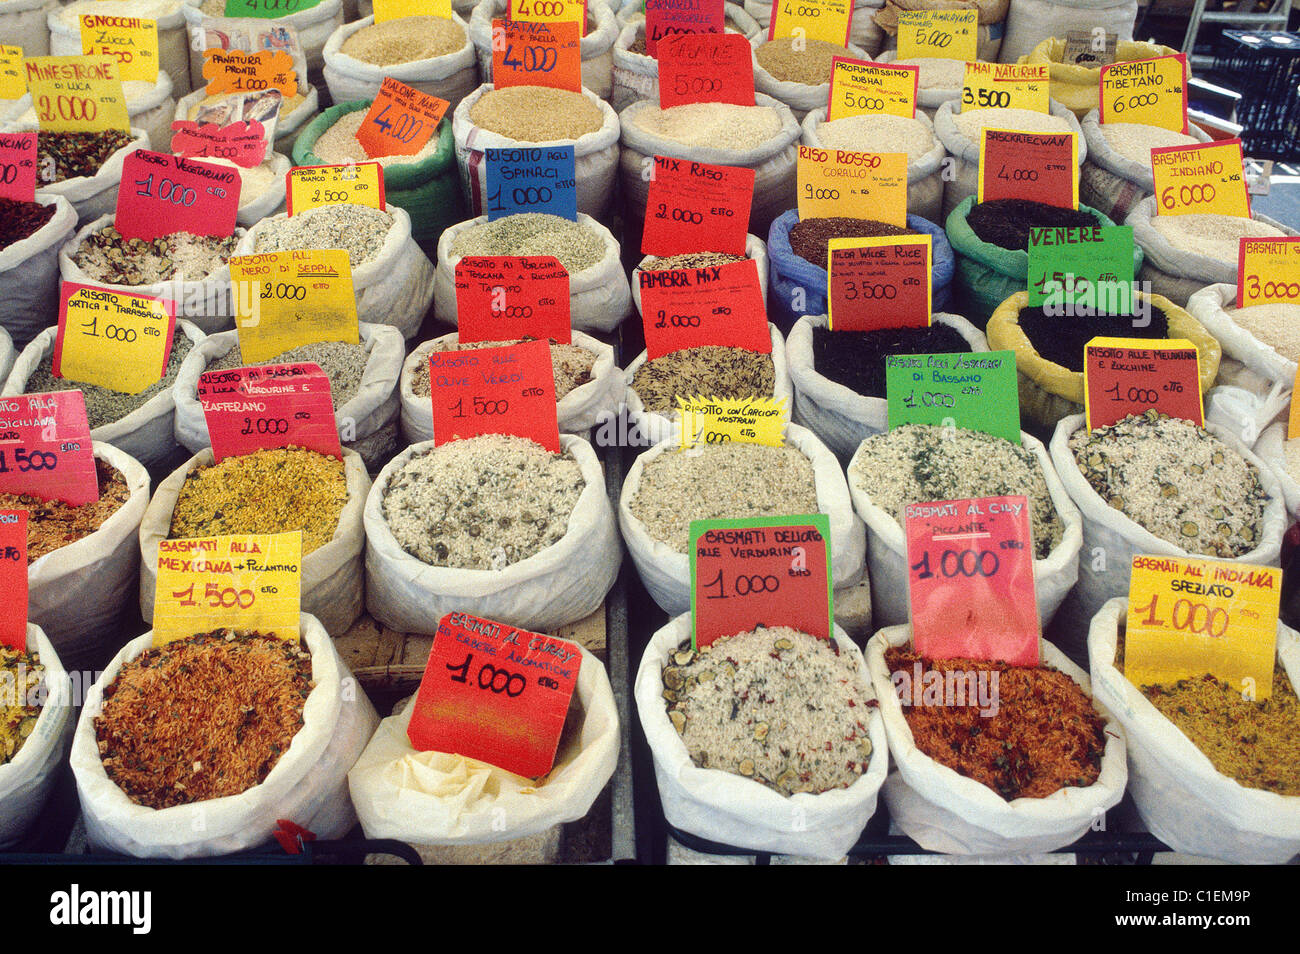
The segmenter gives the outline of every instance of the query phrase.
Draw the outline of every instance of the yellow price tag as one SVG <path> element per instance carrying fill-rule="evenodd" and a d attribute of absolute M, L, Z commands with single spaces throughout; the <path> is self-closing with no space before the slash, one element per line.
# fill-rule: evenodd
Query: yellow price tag
<path fill-rule="evenodd" d="M 1244 178 L 1241 142 L 1235 139 L 1228 141 L 1151 149 L 1157 215 L 1214 214 L 1241 217 L 1250 217 L 1248 188 Z"/>
<path fill-rule="evenodd" d="M 121 80 L 128 81 L 156 82 L 159 68 L 159 54 L 157 20 L 128 17 L 84 14 L 79 17 L 83 54 L 90 56 L 106 56 L 114 58 L 118 63 Z"/>
<path fill-rule="evenodd" d="M 21 47 L 15 46 L 0 46 L 0 100 L 14 100 L 19 99 L 26 94 L 27 89 L 23 69 L 23 51 Z"/>
<path fill-rule="evenodd" d="M 789 37 L 821 40 L 840 46 L 848 46 L 853 8 L 853 0 L 777 0 L 772 9 L 769 40 Z"/>
<path fill-rule="evenodd" d="M 1100 79 L 1099 122 L 1104 123 L 1131 123 L 1155 126 L 1186 134 L 1188 97 L 1186 55 L 1181 53 L 1176 55 L 1116 63 L 1101 67 Z"/>
<path fill-rule="evenodd" d="M 25 76 L 41 129 L 48 132 L 94 132 L 115 129 L 129 131 L 129 120 L 121 80 L 115 60 L 107 57 L 51 56 L 30 58 L 24 61 Z"/>
<path fill-rule="evenodd" d="M 1136 686 L 1171 683 L 1209 673 L 1261 702 L 1271 695 L 1280 600 L 1281 570 L 1273 567 L 1190 558 L 1140 555 L 1133 557 L 1125 642 L 1125 676 Z"/>
<path fill-rule="evenodd" d="M 779 447 L 783 444 L 788 415 L 784 399 L 750 397 L 738 399 L 697 397 L 689 399 L 677 397 L 682 422 L 681 435 L 682 448 L 690 448 L 701 444 L 732 443 L 748 443 Z"/>
<path fill-rule="evenodd" d="M 253 364 L 270 359 L 295 347 L 318 342 L 359 343 L 358 317 L 348 253 L 341 249 L 276 252 L 230 257 L 231 282 L 237 291 L 235 298 L 238 337 L 243 363 Z"/>
<path fill-rule="evenodd" d="M 864 153 L 815 148 L 799 145 L 797 167 L 799 219 L 839 216 L 870 219 L 901 227 L 906 227 L 907 201 L 907 153 Z"/>
<path fill-rule="evenodd" d="M 1028 64 L 1022 65 L 967 62 L 962 99 L 962 111 L 989 108 L 1016 108 L 1049 113 L 1049 64 Z"/>
<path fill-rule="evenodd" d="M 898 59 L 921 58 L 946 58 L 968 61 L 977 61 L 978 25 L 978 9 L 953 9 L 949 10 L 902 10 L 898 11 L 897 46 Z"/>
<path fill-rule="evenodd" d="M 223 627 L 244 631 L 253 631 L 287 640 L 299 639 L 301 572 L 301 531 L 289 533 L 225 536 L 159 541 L 153 624 L 153 645 L 158 646 Z"/>
<path fill-rule="evenodd" d="M 414 16 L 433 16 L 452 19 L 452 0 L 373 0 L 374 23 L 380 23 L 390 20 Z"/>
<path fill-rule="evenodd" d="M 508 7 L 508 19 L 515 21 L 550 22 L 574 22 L 583 25 L 585 20 L 585 0 L 510 0 Z"/>
<path fill-rule="evenodd" d="M 294 167 L 288 172 L 287 199 L 287 211 L 290 216 L 322 205 L 351 204 L 370 206 L 381 210 L 385 210 L 385 197 L 382 167 L 376 161 L 355 164 L 301 167 Z"/>
<path fill-rule="evenodd" d="M 1300 305 L 1300 237 L 1258 239 L 1246 238 L 1240 239 L 1238 277 L 1237 308 L 1274 303 Z"/>
<path fill-rule="evenodd" d="M 170 301 L 66 282 L 63 288 L 53 362 L 55 373 L 71 381 L 102 386 L 125 394 L 136 394 L 163 379 L 175 328 L 174 303 Z"/>
<path fill-rule="evenodd" d="M 828 107 L 828 121 L 859 115 L 884 114 L 914 118 L 920 67 L 872 63 L 836 56 L 833 61 Z"/>

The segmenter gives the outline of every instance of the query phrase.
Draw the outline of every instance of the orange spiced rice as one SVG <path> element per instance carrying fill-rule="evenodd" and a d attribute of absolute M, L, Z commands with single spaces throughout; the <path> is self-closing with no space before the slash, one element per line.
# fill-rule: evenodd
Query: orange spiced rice
<path fill-rule="evenodd" d="M 40 557 L 83 538 L 98 530 L 130 497 L 130 491 L 123 476 L 112 465 L 96 457 L 95 461 L 100 494 L 98 501 L 80 506 L 73 506 L 54 500 L 44 500 L 34 496 L 0 493 L 0 510 L 24 510 L 28 512 L 27 555 L 29 565 Z"/>

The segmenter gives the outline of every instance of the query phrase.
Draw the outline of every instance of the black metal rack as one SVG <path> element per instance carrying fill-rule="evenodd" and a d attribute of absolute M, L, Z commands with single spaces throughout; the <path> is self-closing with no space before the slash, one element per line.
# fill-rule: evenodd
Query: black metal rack
<path fill-rule="evenodd" d="M 1244 127 L 1242 135 L 1244 151 L 1251 157 L 1286 161 L 1300 159 L 1300 34 L 1267 31 L 1240 31 L 1228 30 L 1223 33 L 1222 47 L 1213 64 L 1213 71 L 1229 80 L 1242 93 L 1235 120 Z"/>

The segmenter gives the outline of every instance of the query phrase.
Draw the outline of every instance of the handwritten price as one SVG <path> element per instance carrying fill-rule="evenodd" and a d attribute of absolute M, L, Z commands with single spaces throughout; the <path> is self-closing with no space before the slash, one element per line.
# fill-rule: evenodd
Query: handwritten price
<path fill-rule="evenodd" d="M 384 119 L 393 110 L 392 106 L 388 105 L 371 121 L 386 134 L 403 143 L 409 143 L 415 140 L 424 127 L 424 121 L 412 116 L 409 112 L 403 111 L 397 113 L 395 119 L 391 121 Z"/>
<path fill-rule="evenodd" d="M 41 95 L 37 104 L 41 122 L 48 123 L 58 119 L 66 121 L 90 121 L 95 119 L 98 113 L 98 103 L 94 99 L 60 94 L 53 98 L 48 95 Z"/>
<path fill-rule="evenodd" d="M 1261 282 L 1259 274 L 1251 274 L 1246 278 L 1247 292 L 1247 298 L 1256 299 L 1261 297 L 1295 299 L 1300 301 L 1300 283 L 1294 282 L 1268 281 Z"/>
<path fill-rule="evenodd" d="M 981 108 L 1004 108 L 1009 106 L 1011 101 L 1011 92 L 1004 90 L 996 91 L 980 88 L 977 94 L 968 86 L 963 89 L 962 103 L 968 105 L 976 105 Z"/>
<path fill-rule="evenodd" d="M 970 578 L 978 576 L 988 578 L 996 575 L 1000 566 L 1000 559 L 995 551 L 970 549 L 960 550 L 944 549 L 939 558 L 939 575 L 949 579 L 959 576 Z M 919 562 L 911 566 L 921 580 L 932 578 L 936 575 L 930 565 L 930 552 L 926 551 Z M 1018 540 L 1003 540 L 1002 547 L 1008 549 L 1021 549 L 1024 545 Z"/>
<path fill-rule="evenodd" d="M 680 328 L 696 328 L 701 326 L 701 317 L 697 315 L 688 315 L 668 314 L 663 310 L 658 310 L 656 317 L 655 329 L 660 329 L 669 327 Z M 729 313 L 729 309 L 724 310 Z"/>
<path fill-rule="evenodd" d="M 1203 603 L 1195 603 L 1185 598 L 1174 601 L 1170 621 L 1174 629 L 1220 638 L 1225 635 L 1230 623 L 1230 615 L 1227 610 L 1221 607 L 1212 607 Z M 1160 596 L 1155 594 L 1147 606 L 1148 615 L 1141 621 L 1143 625 L 1164 627 L 1166 623 L 1157 615 L 1157 607 Z M 1184 615 L 1179 620 L 1180 608 Z M 1204 617 L 1197 616 L 1203 612 Z"/>
<path fill-rule="evenodd" d="M 1162 192 L 1160 201 L 1163 207 L 1168 210 L 1180 205 L 1187 206 L 1212 202 L 1216 194 L 1215 187 L 1207 182 L 1198 184 L 1166 187 Z"/>
<path fill-rule="evenodd" d="M 472 398 L 470 412 L 476 416 L 504 415 L 509 410 L 509 401 L 505 399 L 491 400 L 477 397 Z M 463 418 L 471 416 L 465 412 L 464 400 L 462 397 L 448 407 L 455 412 L 454 417 Z M 532 396 L 533 389 L 528 389 L 524 392 L 524 396 Z"/>
<path fill-rule="evenodd" d="M 469 678 L 469 672 L 474 656 L 471 652 L 460 664 L 454 665 L 450 663 L 446 664 L 446 669 L 457 675 L 450 676 L 451 681 L 475 686 L 479 689 L 499 694 L 503 693 L 512 698 L 521 695 L 527 687 L 527 678 L 519 673 L 514 673 L 489 663 L 484 663 L 479 666 L 475 679 L 472 683 Z"/>
<path fill-rule="evenodd" d="M 256 594 L 249 588 L 237 589 L 231 586 L 223 587 L 218 583 L 207 582 L 202 599 L 206 600 L 208 608 L 237 608 L 250 609 L 256 601 Z M 201 600 L 195 598 L 196 583 L 184 589 L 172 592 L 172 597 L 177 600 L 181 606 L 190 607 L 199 605 Z M 261 588 L 261 592 L 274 594 L 279 591 L 276 587 L 268 585 Z"/>
<path fill-rule="evenodd" d="M 20 447 L 13 450 L 13 459 L 14 467 L 9 466 L 9 462 L 6 451 L 0 451 L 0 474 L 16 471 L 22 473 L 33 471 L 50 470 L 56 469 L 58 465 L 58 458 L 55 453 L 44 451 L 29 451 Z M 80 449 L 80 445 L 74 442 L 70 442 L 63 445 L 63 449 L 68 451 Z"/>
<path fill-rule="evenodd" d="M 731 582 L 731 592 L 727 592 L 727 585 L 723 571 L 719 570 L 714 579 L 700 586 L 705 590 L 716 587 L 718 592 L 706 596 L 707 599 L 724 599 L 754 595 L 777 593 L 780 588 L 780 579 L 776 575 L 768 574 L 736 575 Z"/>

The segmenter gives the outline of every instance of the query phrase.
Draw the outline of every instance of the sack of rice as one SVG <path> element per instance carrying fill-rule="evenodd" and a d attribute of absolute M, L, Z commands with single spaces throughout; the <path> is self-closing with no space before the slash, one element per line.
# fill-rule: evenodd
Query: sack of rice
<path fill-rule="evenodd" d="M 978 17 L 976 59 L 986 62 L 997 62 L 1002 51 L 1005 21 L 1010 0 L 886 0 L 882 9 L 874 15 L 875 22 L 885 33 L 884 50 L 896 50 L 899 14 L 906 11 L 966 9 L 978 9 Z"/>
<path fill-rule="evenodd" d="M 619 35 L 620 25 L 612 9 L 601 2 L 587 5 L 580 43 L 581 67 L 581 85 L 603 100 L 610 100 L 613 57 L 612 48 Z M 469 20 L 470 38 L 475 47 L 480 79 L 486 83 L 492 83 L 492 19 L 505 19 L 508 0 L 483 0 L 474 5 Z"/>
<path fill-rule="evenodd" d="M 819 39 L 787 37 L 772 39 L 760 34 L 749 41 L 754 49 L 754 78 L 756 91 L 764 93 L 786 104 L 800 123 L 812 110 L 825 109 L 829 95 L 832 61 L 836 57 L 864 60 L 869 56 L 864 50 L 851 44 L 847 47 Z"/>
<path fill-rule="evenodd" d="M 1098 107 L 1101 67 L 1063 62 L 1067 41 L 1060 35 L 1045 39 L 1026 55 L 1020 58 L 1020 63 L 1049 65 L 1050 97 L 1066 106 L 1080 119 Z M 1155 43 L 1129 40 L 1116 43 L 1114 63 L 1148 59 L 1175 54 L 1179 51 Z M 1185 81 L 1190 80 L 1190 68 L 1185 73 Z"/>
<path fill-rule="evenodd" d="M 0 200 L 0 326 L 10 339 L 9 363 L 1 368 L 6 378 L 13 359 L 12 348 L 25 346 L 57 314 L 60 288 L 59 251 L 76 229 L 77 217 L 74 207 L 62 196 L 37 194 L 34 204 L 6 199 Z"/>
<path fill-rule="evenodd" d="M 331 34 L 323 50 L 323 76 L 333 102 L 341 103 L 372 99 L 379 93 L 384 77 L 390 77 L 450 103 L 452 111 L 479 83 L 477 65 L 466 22 L 454 13 L 451 19 L 434 16 L 406 17 L 375 23 L 373 16 L 340 26 Z"/>
<path fill-rule="evenodd" d="M 1097 30 L 1117 34 L 1117 42 L 1128 42 L 1134 39 L 1133 31 L 1138 10 L 1138 0 L 1010 0 L 1010 7 L 1006 14 L 1005 34 L 999 53 L 990 59 L 1004 63 L 1016 63 L 1049 37 L 1066 37 L 1071 30 L 1092 33 Z"/>
<path fill-rule="evenodd" d="M 1187 135 L 1159 127 L 1133 123 L 1099 123 L 1099 112 L 1094 109 L 1079 119 L 1087 145 L 1088 157 L 1080 169 L 1079 196 L 1081 202 L 1090 205 L 1116 221 L 1123 221 L 1139 201 L 1153 194 L 1154 188 L 1150 154 L 1152 148 L 1185 145 L 1211 141 L 1211 136 L 1190 122 Z"/>
<path fill-rule="evenodd" d="M 1278 303 L 1236 308 L 1238 287 L 1234 284 L 1217 283 L 1203 288 L 1188 299 L 1186 310 L 1220 343 L 1223 356 L 1220 364 L 1219 383 L 1232 381 L 1262 396 L 1273 388 L 1290 389 L 1295 380 L 1300 360 L 1300 305 Z M 1241 380 L 1246 375 L 1254 375 L 1258 380 Z"/>

